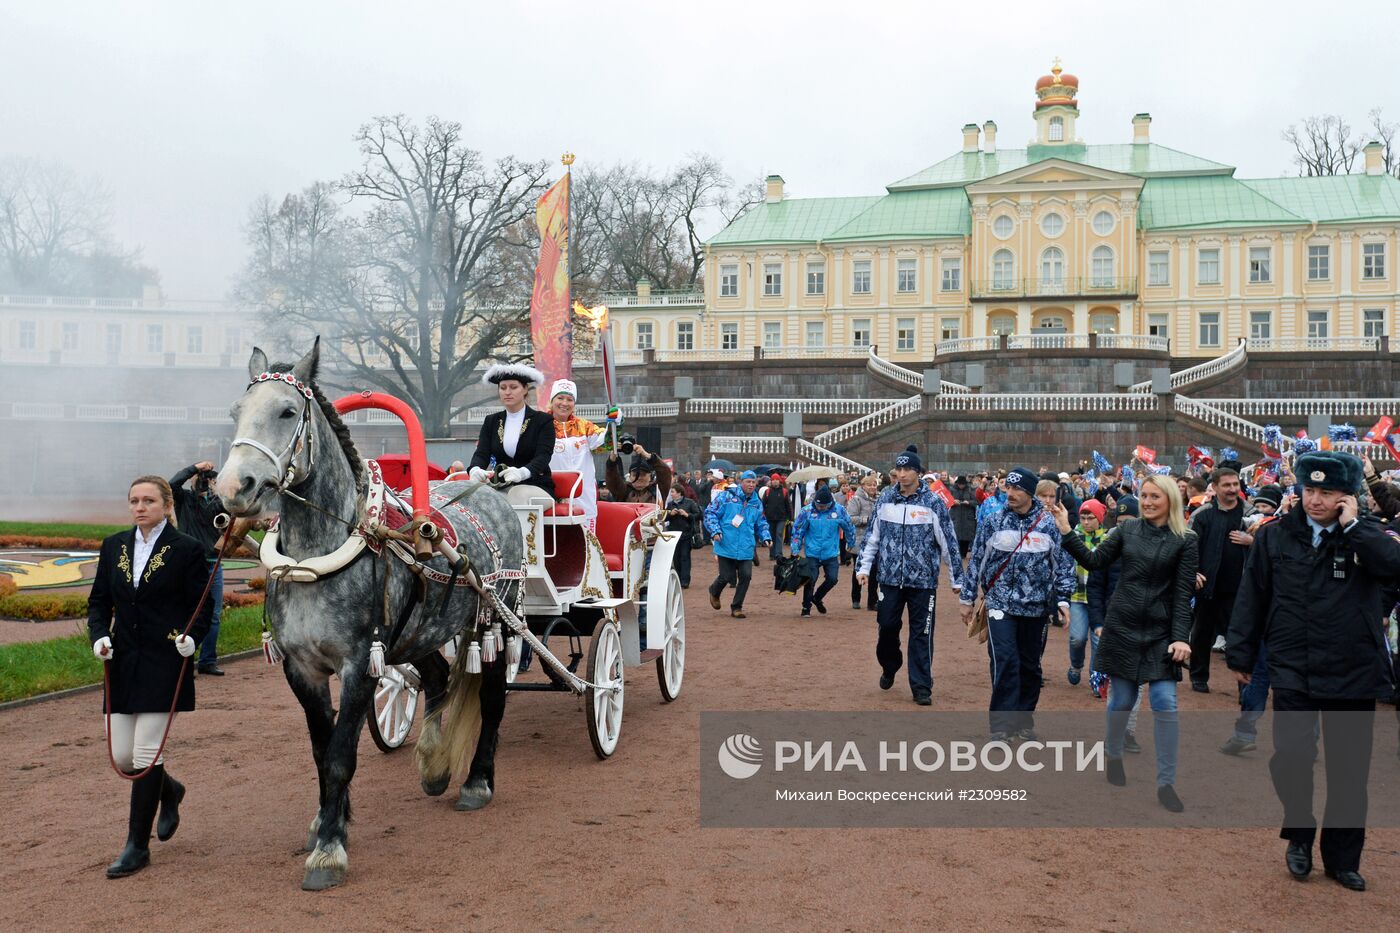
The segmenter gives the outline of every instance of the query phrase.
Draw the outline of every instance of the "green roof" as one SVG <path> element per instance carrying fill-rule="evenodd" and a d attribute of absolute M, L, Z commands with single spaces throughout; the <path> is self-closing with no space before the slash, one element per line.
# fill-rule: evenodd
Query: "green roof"
<path fill-rule="evenodd" d="M 1093 145 L 1071 144 L 1067 145 L 1038 145 L 1025 149 L 998 150 L 994 153 L 958 153 L 908 177 L 886 186 L 890 192 L 923 188 L 960 187 L 1038 162 L 1056 158 L 1121 173 L 1147 177 L 1178 175 L 1230 175 L 1235 170 L 1230 166 L 1204 159 L 1156 144 L 1127 144 Z"/>
<path fill-rule="evenodd" d="M 875 204 L 826 237 L 828 241 L 874 240 L 968 235 L 971 231 L 971 216 L 969 200 L 961 187 L 929 190 L 893 193 L 877 200 Z"/>
<path fill-rule="evenodd" d="M 1307 221 L 1239 180 L 1224 176 L 1149 178 L 1144 185 L 1138 212 L 1138 224 L 1141 229 L 1176 229 L 1288 224 L 1301 224 Z"/>
<path fill-rule="evenodd" d="M 1400 181 L 1388 175 L 1373 176 L 1353 175 L 1242 180 L 1243 184 L 1306 220 L 1316 222 L 1337 222 L 1400 218 Z"/>
<path fill-rule="evenodd" d="M 866 197 L 792 199 L 757 205 L 708 241 L 712 245 L 759 243 L 814 242 L 827 236 L 882 199 L 878 196 Z"/>

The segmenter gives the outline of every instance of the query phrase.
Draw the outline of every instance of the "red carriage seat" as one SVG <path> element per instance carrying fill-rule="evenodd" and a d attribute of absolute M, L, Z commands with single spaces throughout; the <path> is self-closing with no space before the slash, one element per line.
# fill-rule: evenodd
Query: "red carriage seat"
<path fill-rule="evenodd" d="M 578 500 L 581 495 L 580 473 L 576 472 L 552 471 L 551 475 L 553 480 L 556 503 L 544 512 L 544 517 L 565 517 L 582 516 L 585 510 L 578 503 L 570 504 L 570 500 Z"/>
<path fill-rule="evenodd" d="M 596 531 L 605 555 L 609 572 L 620 572 L 623 568 L 623 556 L 626 551 L 628 527 L 635 521 L 656 509 L 656 505 L 649 503 L 624 503 L 599 501 Z"/>

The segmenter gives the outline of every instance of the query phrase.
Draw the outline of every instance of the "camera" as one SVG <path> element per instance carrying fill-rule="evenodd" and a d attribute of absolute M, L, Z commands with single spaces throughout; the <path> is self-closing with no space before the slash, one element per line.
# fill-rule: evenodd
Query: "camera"
<path fill-rule="evenodd" d="M 618 448 L 621 455 L 630 455 L 634 452 L 636 441 L 635 435 L 627 434 L 622 434 L 619 438 Z"/>

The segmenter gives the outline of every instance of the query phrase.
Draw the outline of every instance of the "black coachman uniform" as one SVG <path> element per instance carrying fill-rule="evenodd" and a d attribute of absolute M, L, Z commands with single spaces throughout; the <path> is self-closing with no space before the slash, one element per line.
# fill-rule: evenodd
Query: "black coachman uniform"
<path fill-rule="evenodd" d="M 507 453 L 504 444 L 504 435 L 507 412 L 503 410 L 487 416 L 483 423 L 475 452 L 468 467 L 490 468 L 490 462 L 494 457 L 497 472 L 506 467 L 527 468 L 531 473 L 522 485 L 534 485 L 546 491 L 552 498 L 554 490 L 549 463 L 554 452 L 555 438 L 554 420 L 552 415 L 525 405 L 524 418 L 513 457 Z"/>
<path fill-rule="evenodd" d="M 133 585 L 136 528 L 129 529 L 104 539 L 89 599 L 88 622 L 90 642 L 109 636 L 114 647 L 110 663 L 111 712 L 124 714 L 169 712 L 178 687 L 178 712 L 196 708 L 192 665 L 184 665 L 184 678 L 179 680 L 183 659 L 175 648 L 172 635 L 183 631 L 203 592 L 211 572 L 203 544 L 166 523 L 142 572 L 139 587 Z M 198 645 L 211 627 L 213 603 L 207 599 L 188 635 Z"/>

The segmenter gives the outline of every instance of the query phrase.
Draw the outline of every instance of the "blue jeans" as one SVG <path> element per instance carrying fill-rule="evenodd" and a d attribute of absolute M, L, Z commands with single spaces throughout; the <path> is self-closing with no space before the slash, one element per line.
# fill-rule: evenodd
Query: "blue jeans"
<path fill-rule="evenodd" d="M 1175 784 L 1179 737 L 1176 680 L 1159 680 L 1148 683 L 1148 694 L 1153 716 L 1158 786 Z M 1139 698 L 1140 685 L 1118 676 L 1112 676 L 1107 708 L 1107 731 L 1105 745 L 1106 755 L 1121 759 L 1130 711 Z"/>
<path fill-rule="evenodd" d="M 1086 644 L 1090 649 L 1090 669 L 1093 671 L 1099 637 L 1099 632 L 1091 629 L 1087 603 L 1070 602 L 1069 657 L 1070 667 L 1079 672 L 1084 666 Z"/>
<path fill-rule="evenodd" d="M 1257 737 L 1257 723 L 1265 711 L 1270 687 L 1270 682 L 1267 661 L 1267 645 L 1261 642 L 1259 651 L 1249 684 L 1239 686 L 1239 698 L 1241 713 L 1235 724 L 1235 737 L 1253 743 Z"/>
<path fill-rule="evenodd" d="M 209 564 L 214 568 L 212 574 L 213 578 L 208 597 L 213 606 L 212 622 L 207 634 L 201 643 L 196 666 L 207 666 L 215 664 L 217 660 L 217 644 L 223 605 L 223 580 L 222 563 L 210 558 Z"/>
<path fill-rule="evenodd" d="M 1034 716 L 1041 690 L 1041 660 L 1049 625 L 1047 616 L 1025 617 L 1006 615 L 999 619 L 989 615 L 987 643 L 991 669 L 992 691 L 989 706 L 990 730 L 994 733 L 1010 734 L 1034 727 Z"/>
<path fill-rule="evenodd" d="M 808 582 L 804 585 L 803 598 L 803 605 L 804 609 L 810 608 L 813 603 L 822 601 L 829 591 L 836 586 L 839 572 L 839 561 L 837 557 L 823 558 L 807 557 L 810 576 Z M 815 586 L 819 569 L 824 575 L 824 580 L 820 587 Z"/>

